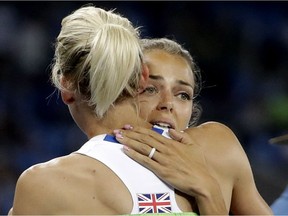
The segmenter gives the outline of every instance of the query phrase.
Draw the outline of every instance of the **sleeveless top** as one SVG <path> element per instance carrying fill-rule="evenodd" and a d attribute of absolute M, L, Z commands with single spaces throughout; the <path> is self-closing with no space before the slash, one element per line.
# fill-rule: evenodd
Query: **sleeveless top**
<path fill-rule="evenodd" d="M 129 191 L 133 200 L 133 207 L 130 214 L 164 213 L 177 213 L 182 212 L 179 208 L 176 202 L 174 188 L 164 182 L 148 169 L 133 160 L 123 152 L 123 145 L 118 142 L 113 135 L 102 134 L 104 135 L 99 135 L 92 138 L 81 147 L 77 152 L 83 155 L 86 155 L 100 161 L 113 171 L 121 180 L 125 185 Z M 157 132 L 167 137 L 168 137 L 168 130 L 160 128 L 155 125 L 152 129 Z"/>

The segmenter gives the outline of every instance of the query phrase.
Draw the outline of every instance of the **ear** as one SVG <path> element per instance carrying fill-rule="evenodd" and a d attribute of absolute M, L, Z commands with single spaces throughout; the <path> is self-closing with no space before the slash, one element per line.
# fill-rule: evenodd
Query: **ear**
<path fill-rule="evenodd" d="M 61 86 L 62 86 L 65 88 L 61 90 L 61 97 L 63 102 L 67 105 L 68 105 L 74 102 L 75 100 L 75 95 L 73 91 L 66 90 L 69 88 L 69 82 L 65 77 L 61 77 L 61 81 L 60 79 Z"/>
<path fill-rule="evenodd" d="M 63 102 L 67 105 L 68 105 L 74 102 L 75 100 L 74 95 L 75 94 L 66 90 L 61 90 L 61 97 Z"/>
<path fill-rule="evenodd" d="M 149 76 L 149 70 L 148 66 L 144 63 L 142 65 L 142 72 L 141 77 L 139 83 L 139 88 L 140 88 L 139 90 L 141 91 L 146 88 Z"/>

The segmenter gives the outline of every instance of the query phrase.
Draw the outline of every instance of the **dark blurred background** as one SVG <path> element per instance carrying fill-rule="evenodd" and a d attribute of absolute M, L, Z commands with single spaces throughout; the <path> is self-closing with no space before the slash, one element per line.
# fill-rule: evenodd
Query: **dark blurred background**
<path fill-rule="evenodd" d="M 201 122 L 209 120 L 218 121 L 227 125 L 235 132 L 248 156 L 253 170 L 257 187 L 269 205 L 278 197 L 288 182 L 288 146 L 277 146 L 267 143 L 270 138 L 287 133 L 288 127 L 288 2 L 226 2 L 206 1 L 202 2 L 172 1 L 165 2 L 139 1 L 100 1 L 93 4 L 107 9 L 116 8 L 118 12 L 130 19 L 136 26 L 142 26 L 142 37 L 165 37 L 174 38 L 188 49 L 196 60 L 202 72 L 203 88 L 199 98 L 203 108 Z M 78 149 L 86 138 L 74 123 L 66 107 L 54 92 L 49 80 L 50 64 L 53 57 L 53 43 L 59 32 L 62 18 L 87 2 L 82 1 L 44 2 L 15 2 L 0 2 L 0 214 L 6 214 L 12 205 L 16 180 L 23 171 L 33 164 L 46 161 L 55 157 L 67 154 Z"/>

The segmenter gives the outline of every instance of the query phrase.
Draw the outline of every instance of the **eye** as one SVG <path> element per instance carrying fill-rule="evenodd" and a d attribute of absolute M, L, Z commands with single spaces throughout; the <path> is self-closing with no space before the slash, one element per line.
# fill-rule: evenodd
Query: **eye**
<path fill-rule="evenodd" d="M 190 96 L 191 95 L 185 92 L 182 92 L 178 94 L 177 97 L 178 97 L 182 100 L 187 101 L 189 101 L 193 98 Z"/>
<path fill-rule="evenodd" d="M 157 93 L 158 93 L 158 89 L 154 86 L 150 86 L 146 87 L 143 93 L 150 94 L 148 95 L 153 95 Z"/>

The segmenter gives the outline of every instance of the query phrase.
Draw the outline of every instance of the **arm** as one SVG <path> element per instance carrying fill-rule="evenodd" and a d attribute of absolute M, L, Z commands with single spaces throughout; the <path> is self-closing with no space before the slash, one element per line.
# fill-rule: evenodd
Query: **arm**
<path fill-rule="evenodd" d="M 178 132 L 171 130 L 171 136 L 175 139 L 181 141 L 181 142 L 166 138 L 149 129 L 137 127 L 130 130 L 121 131 L 122 136 L 116 136 L 119 142 L 124 143 L 127 147 L 123 149 L 127 155 L 152 171 L 161 179 L 175 188 L 180 191 L 191 196 L 195 197 L 199 210 L 201 214 L 227 214 L 227 210 L 225 204 L 219 185 L 215 178 L 211 175 L 207 167 L 206 160 L 202 147 L 190 137 L 187 134 Z M 152 148 L 156 148 L 157 150 L 151 160 L 148 156 Z"/>
<path fill-rule="evenodd" d="M 35 178 L 32 177 L 36 176 L 34 174 L 34 170 L 28 169 L 22 173 L 17 182 L 15 192 L 13 206 L 13 211 L 11 212 L 13 215 L 22 214 L 31 214 L 36 213 L 34 211 L 42 205 L 39 202 L 41 198 L 38 201 L 35 196 L 36 194 L 35 187 L 33 187 L 34 182 Z M 33 210 L 34 208 L 35 206 L 35 210 Z"/>
<path fill-rule="evenodd" d="M 38 166 L 35 166 L 28 169 L 22 173 L 17 182 L 15 192 L 13 206 L 9 212 L 10 215 L 15 215 L 22 214 L 20 215 L 45 214 L 49 214 L 51 209 L 55 206 L 53 200 L 53 193 L 49 192 L 48 188 L 51 182 L 47 182 L 49 176 L 45 175 L 42 171 L 38 169 Z"/>
<path fill-rule="evenodd" d="M 260 195 L 257 189 L 253 176 L 252 170 L 248 159 L 245 153 L 240 144 L 238 144 L 238 148 L 234 152 L 235 159 L 237 159 L 236 164 L 236 170 L 239 170 L 236 174 L 233 190 L 232 198 L 231 203 L 231 212 L 236 215 L 236 214 L 255 215 L 273 215 L 273 214 L 270 208 Z M 238 142 L 238 140 L 235 141 Z"/>
<path fill-rule="evenodd" d="M 230 212 L 235 215 L 272 215 L 272 211 L 260 195 L 256 187 L 251 167 L 245 152 L 237 138 L 231 129 L 224 125 L 216 122 L 208 122 L 201 127 L 205 132 L 206 136 L 201 140 L 210 144 L 206 149 L 210 149 L 209 161 L 217 172 L 222 174 L 226 178 L 231 179 L 232 187 L 232 191 Z M 219 157 L 220 155 L 224 156 Z"/>

